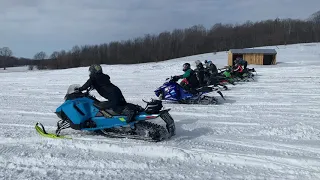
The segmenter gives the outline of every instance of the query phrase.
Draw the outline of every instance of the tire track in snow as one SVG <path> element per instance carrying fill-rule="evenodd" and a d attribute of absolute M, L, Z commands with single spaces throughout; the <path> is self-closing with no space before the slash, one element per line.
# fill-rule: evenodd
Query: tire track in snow
<path fill-rule="evenodd" d="M 6 157 L 0 156 L 0 165 L 8 170 L 14 170 L 21 173 L 24 176 L 35 173 L 39 173 L 44 176 L 55 174 L 57 176 L 65 175 L 80 176 L 88 176 L 102 175 L 105 173 L 114 172 L 114 176 L 118 175 L 124 172 L 129 173 L 129 172 L 141 174 L 145 174 L 144 169 L 148 169 L 150 173 L 156 172 L 160 168 L 167 168 L 169 166 L 161 159 L 154 161 L 150 160 L 146 164 L 144 158 L 142 159 L 138 156 L 130 157 L 133 155 L 128 155 L 127 161 L 122 161 L 123 155 L 118 155 L 116 154 L 112 155 L 89 150 L 76 148 L 72 146 L 66 146 L 60 143 L 56 144 L 63 146 L 58 149 L 50 143 L 37 146 L 33 147 L 32 145 L 20 147 L 21 148 L 15 147 L 16 152 L 10 151 L 11 147 L 1 152 L 6 152 Z M 82 156 L 86 156 L 86 159 L 78 158 Z M 171 164 L 170 166 L 174 166 L 177 164 Z M 24 153 L 15 153 L 21 151 Z M 24 147 L 24 150 L 20 149 Z M 67 147 L 67 149 L 63 148 Z"/>
<path fill-rule="evenodd" d="M 1 154 L 0 158 L 1 166 L 7 169 L 13 169 L 17 171 L 29 171 L 40 172 L 45 175 L 48 172 L 47 169 L 54 169 L 54 173 L 63 174 L 67 174 L 71 175 L 75 174 L 80 175 L 95 175 L 94 171 L 101 171 L 97 174 L 103 175 L 102 171 L 107 172 L 126 169 L 126 171 L 132 171 L 147 167 L 146 164 L 130 161 L 122 162 L 119 160 L 111 158 L 112 159 L 104 159 L 106 158 L 99 159 L 96 157 L 89 154 L 87 150 L 79 151 L 79 149 L 75 152 L 70 149 L 70 153 L 65 152 L 63 148 L 58 149 L 53 146 L 49 144 L 44 144 L 36 146 L 29 144 L 30 145 L 18 146 L 12 146 L 2 147 L 0 150 Z M 86 159 L 79 158 L 79 156 L 86 156 Z M 88 160 L 87 157 L 92 158 L 92 160 Z M 102 170 L 107 167 L 108 168 L 106 171 Z M 109 160 L 106 163 L 105 160 Z"/>
<path fill-rule="evenodd" d="M 195 161 L 198 163 L 218 165 L 220 164 L 234 166 L 253 166 L 255 167 L 260 166 L 261 168 L 280 169 L 284 167 L 292 168 L 300 170 L 310 170 L 311 167 L 300 166 L 295 163 L 290 164 L 290 162 L 294 162 L 298 160 L 291 158 L 273 157 L 261 155 L 250 155 L 239 153 L 231 152 L 221 153 L 221 150 L 210 150 L 207 146 L 205 151 L 201 150 L 196 150 L 192 149 L 182 148 L 163 146 L 144 146 L 134 145 L 125 146 L 118 144 L 91 144 L 90 148 L 80 143 L 78 143 L 72 147 L 78 149 L 90 149 L 90 150 L 102 152 L 110 154 L 122 154 L 125 156 L 128 154 L 141 157 L 168 159 L 173 159 L 177 161 L 182 161 L 182 163 Z M 320 165 L 317 161 L 309 161 L 309 163 L 313 163 L 315 165 Z M 283 163 L 283 161 L 287 161 L 289 163 Z M 200 148 L 199 143 L 197 147 Z"/>

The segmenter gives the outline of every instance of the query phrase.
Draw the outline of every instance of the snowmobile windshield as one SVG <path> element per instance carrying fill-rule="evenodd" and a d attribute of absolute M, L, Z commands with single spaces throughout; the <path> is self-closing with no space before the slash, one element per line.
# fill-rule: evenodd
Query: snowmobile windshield
<path fill-rule="evenodd" d="M 82 87 L 78 84 L 73 84 L 71 85 L 70 85 L 67 91 L 66 95 L 67 95 L 71 94 L 75 92 L 75 88 L 79 88 Z"/>
<path fill-rule="evenodd" d="M 70 85 L 64 98 L 65 102 L 67 99 L 70 99 L 70 96 L 68 96 L 72 94 L 75 93 L 75 88 L 79 87 L 77 88 L 82 87 L 78 84 L 73 84 L 71 85 Z"/>

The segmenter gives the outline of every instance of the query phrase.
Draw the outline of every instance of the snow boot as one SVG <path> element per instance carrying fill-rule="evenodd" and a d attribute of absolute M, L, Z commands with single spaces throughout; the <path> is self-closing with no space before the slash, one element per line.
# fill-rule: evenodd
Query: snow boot
<path fill-rule="evenodd" d="M 127 118 L 126 122 L 129 123 L 134 121 L 135 119 L 134 118 L 136 114 L 134 110 L 130 109 L 127 107 L 122 111 L 123 116 L 124 115 L 128 117 Z"/>

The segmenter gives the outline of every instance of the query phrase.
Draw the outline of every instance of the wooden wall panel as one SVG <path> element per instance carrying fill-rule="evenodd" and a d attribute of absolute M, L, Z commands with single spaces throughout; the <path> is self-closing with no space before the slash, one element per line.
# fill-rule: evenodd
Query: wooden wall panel
<path fill-rule="evenodd" d="M 263 54 L 244 54 L 243 58 L 249 63 L 247 64 L 251 64 L 262 65 L 263 63 Z"/>
<path fill-rule="evenodd" d="M 272 64 L 275 65 L 276 63 L 276 55 L 272 56 L 274 57 Z"/>
<path fill-rule="evenodd" d="M 232 62 L 233 55 L 229 50 L 228 55 L 228 65 L 231 66 L 233 65 L 233 60 Z"/>

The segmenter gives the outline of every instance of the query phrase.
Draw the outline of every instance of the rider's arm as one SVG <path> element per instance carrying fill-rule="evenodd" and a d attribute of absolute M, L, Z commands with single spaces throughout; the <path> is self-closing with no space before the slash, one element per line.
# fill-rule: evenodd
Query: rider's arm
<path fill-rule="evenodd" d="M 187 70 L 183 75 L 174 76 L 175 78 L 179 78 L 177 80 L 179 79 L 186 78 L 190 76 L 191 70 Z"/>
<path fill-rule="evenodd" d="M 82 91 L 88 89 L 90 86 L 91 88 L 92 82 L 93 81 L 89 78 L 85 84 L 77 90 Z"/>
<path fill-rule="evenodd" d="M 182 78 L 188 78 L 190 75 L 191 74 L 191 70 L 187 70 L 182 76 Z"/>
<path fill-rule="evenodd" d="M 239 71 L 240 67 L 241 66 L 237 66 L 233 71 L 236 71 L 234 72 Z"/>

